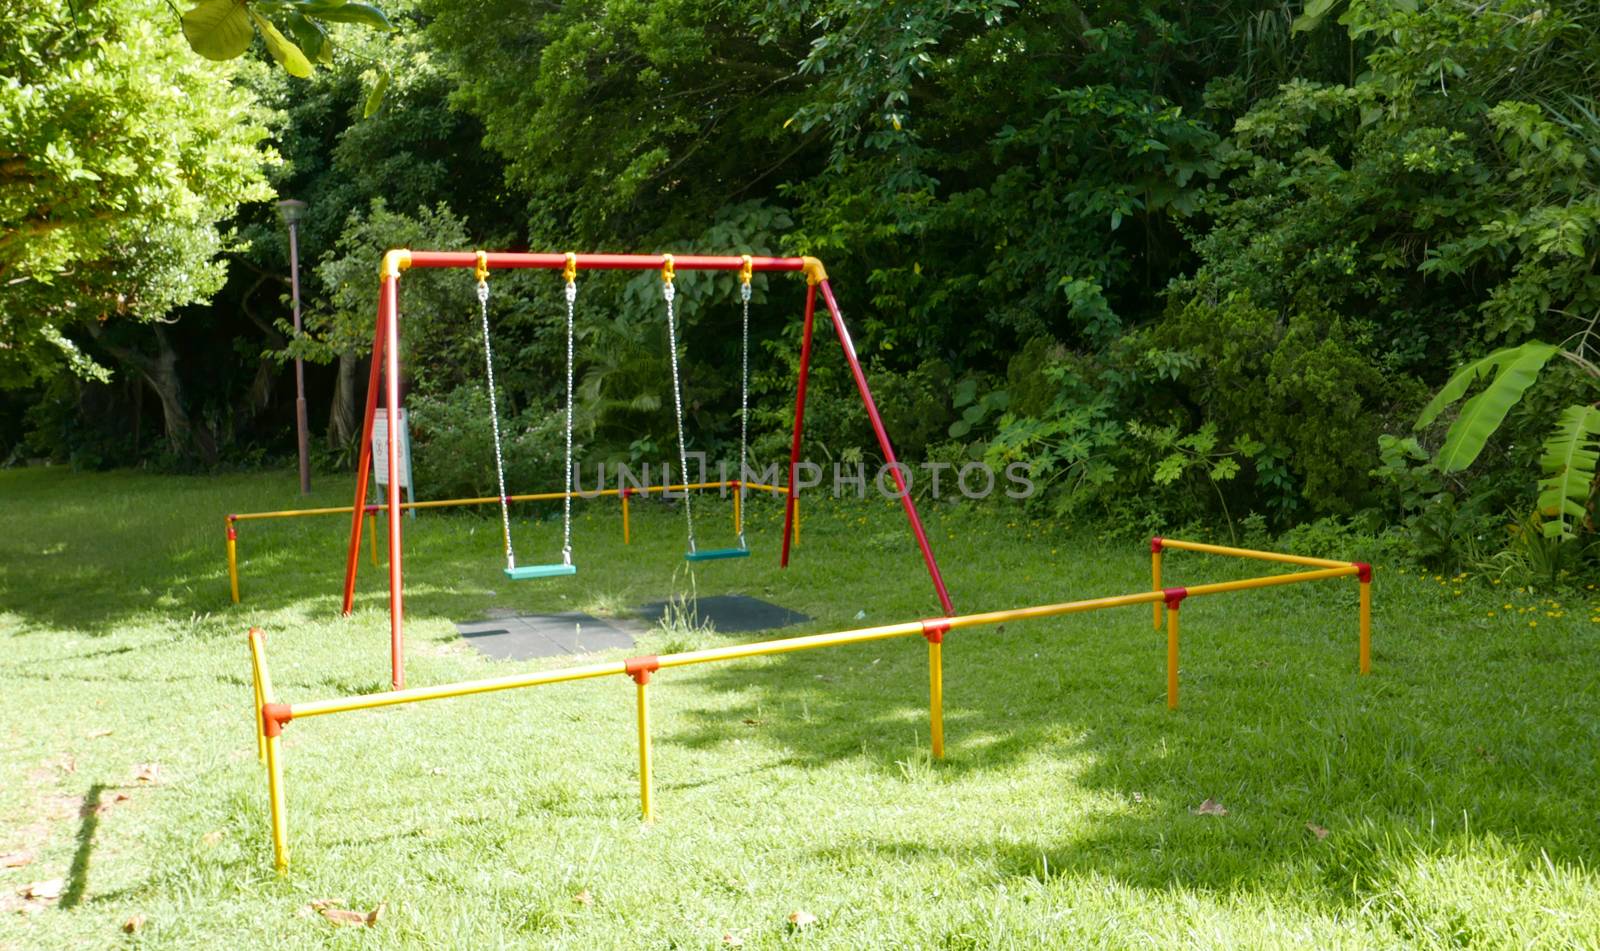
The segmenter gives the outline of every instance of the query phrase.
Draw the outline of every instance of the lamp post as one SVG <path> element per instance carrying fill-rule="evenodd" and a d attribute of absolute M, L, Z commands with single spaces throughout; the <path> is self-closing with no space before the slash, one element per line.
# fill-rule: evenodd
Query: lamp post
<path fill-rule="evenodd" d="M 279 210 L 289 232 L 294 339 L 299 340 L 301 332 L 300 290 L 298 272 L 298 223 L 303 216 L 307 207 L 304 201 L 289 199 L 278 202 Z M 304 392 L 303 359 L 297 354 L 295 360 L 296 418 L 300 482 L 302 495 L 310 495 L 310 479 L 308 445 L 307 407 Z"/>

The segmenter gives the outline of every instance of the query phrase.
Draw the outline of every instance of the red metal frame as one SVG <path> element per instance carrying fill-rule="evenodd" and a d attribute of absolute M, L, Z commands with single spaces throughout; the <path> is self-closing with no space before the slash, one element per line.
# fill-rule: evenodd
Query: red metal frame
<path fill-rule="evenodd" d="M 388 504 L 374 506 L 367 503 L 368 475 L 372 454 L 372 435 L 380 378 L 384 386 L 389 432 L 398 432 L 399 382 L 399 324 L 397 303 L 399 270 L 406 268 L 477 268 L 480 258 L 478 252 L 390 252 L 384 263 L 358 466 L 344 586 L 343 614 L 352 611 L 364 511 L 386 508 L 389 520 L 389 568 L 392 682 L 396 690 L 404 687 L 402 534 L 397 454 L 390 452 Z M 954 614 L 953 606 L 922 523 L 912 500 L 836 300 L 820 263 L 811 258 L 795 258 L 685 255 L 672 257 L 675 270 L 739 271 L 747 266 L 759 272 L 806 272 L 808 282 L 791 451 L 788 493 L 780 565 L 788 565 L 795 512 L 795 485 L 812 348 L 815 306 L 819 288 L 884 458 L 892 473 L 905 511 L 945 616 Z M 665 255 L 580 254 L 576 256 L 577 270 L 656 270 L 666 263 Z M 565 269 L 570 258 L 564 253 L 490 253 L 482 258 L 490 269 Z"/>
<path fill-rule="evenodd" d="M 804 316 L 800 359 L 797 376 L 796 404 L 793 428 L 788 484 L 790 490 L 787 494 L 785 506 L 785 520 L 780 561 L 780 567 L 788 567 L 796 504 L 796 471 L 799 460 L 812 345 L 816 294 L 816 285 L 808 284 Z"/>

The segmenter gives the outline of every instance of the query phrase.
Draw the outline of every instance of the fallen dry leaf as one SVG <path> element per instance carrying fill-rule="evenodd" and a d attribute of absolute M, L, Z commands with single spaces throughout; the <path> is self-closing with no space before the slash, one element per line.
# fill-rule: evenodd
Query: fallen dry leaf
<path fill-rule="evenodd" d="M 105 737 L 113 734 L 114 731 L 110 729 L 99 729 L 86 734 L 86 738 L 92 739 Z"/>
<path fill-rule="evenodd" d="M 386 903 L 381 903 L 370 912 L 366 913 L 351 909 L 340 907 L 338 902 L 330 899 L 318 899 L 310 903 L 310 908 L 319 913 L 330 922 L 338 926 L 353 925 L 374 926 L 386 908 Z"/>
<path fill-rule="evenodd" d="M 1227 809 L 1219 803 L 1213 799 L 1207 798 L 1197 807 L 1192 810 L 1192 814 L 1206 816 L 1227 816 L 1229 813 Z"/>
<path fill-rule="evenodd" d="M 222 840 L 224 833 L 220 830 L 215 830 L 205 834 L 202 838 L 202 843 L 208 847 L 215 847 Z"/>
<path fill-rule="evenodd" d="M 51 759 L 47 764 L 53 768 L 69 774 L 76 772 L 76 766 L 75 757 L 69 754 L 63 754 Z"/>
<path fill-rule="evenodd" d="M 23 850 L 0 855 L 0 867 L 9 868 L 16 868 L 30 864 L 36 857 L 34 852 L 27 850 Z"/>
<path fill-rule="evenodd" d="M 747 725 L 756 726 L 763 724 L 765 720 L 754 718 L 744 718 L 743 723 Z"/>
<path fill-rule="evenodd" d="M 138 782 L 154 784 L 160 782 L 160 765 L 156 763 L 143 763 L 135 766 L 135 778 Z"/>
<path fill-rule="evenodd" d="M 64 888 L 64 878 L 55 878 L 31 883 L 23 888 L 20 892 L 24 898 L 43 901 L 59 899 Z"/>
<path fill-rule="evenodd" d="M 572 900 L 577 903 L 587 906 L 592 905 L 593 899 L 591 892 L 588 889 L 584 889 L 573 896 Z"/>
<path fill-rule="evenodd" d="M 727 946 L 732 947 L 737 947 L 742 946 L 744 942 L 742 937 L 732 932 L 725 932 L 722 936 L 722 943 Z"/>
<path fill-rule="evenodd" d="M 803 910 L 796 910 L 789 915 L 787 920 L 792 928 L 797 929 L 801 929 L 807 927 L 816 923 L 818 919 L 815 915 Z"/>
<path fill-rule="evenodd" d="M 1330 834 L 1328 829 L 1312 822 L 1306 822 L 1306 829 L 1314 835 L 1317 840 L 1323 840 Z"/>
<path fill-rule="evenodd" d="M 129 934 L 136 934 L 141 930 L 146 921 L 146 917 L 142 914 L 136 913 L 125 920 L 122 926 L 122 931 Z"/>
<path fill-rule="evenodd" d="M 100 799 L 91 809 L 88 799 L 83 800 L 79 808 L 79 818 L 87 817 L 91 814 L 98 815 L 103 814 L 115 806 L 127 801 L 131 798 L 127 793 L 118 792 L 108 797 Z"/>

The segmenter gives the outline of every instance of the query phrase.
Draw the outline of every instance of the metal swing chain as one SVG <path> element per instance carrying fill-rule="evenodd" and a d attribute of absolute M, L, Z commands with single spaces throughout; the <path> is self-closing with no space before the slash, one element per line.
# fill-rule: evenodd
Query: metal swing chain
<path fill-rule="evenodd" d="M 565 296 L 567 307 L 567 353 L 565 457 L 566 485 L 564 500 L 564 532 L 562 554 L 563 565 L 572 565 L 572 498 L 574 481 L 573 460 L 574 307 L 577 294 L 575 279 L 575 255 L 569 253 L 567 257 Z"/>
<path fill-rule="evenodd" d="M 744 255 L 744 265 L 741 271 L 742 329 L 741 364 L 741 434 L 738 479 L 738 497 L 742 513 L 746 497 L 745 482 L 747 467 L 748 401 L 749 363 L 749 315 L 752 292 L 751 283 L 752 262 L 749 255 Z M 743 521 L 741 517 L 737 539 L 740 549 L 747 549 Z"/>
<path fill-rule="evenodd" d="M 675 293 L 673 281 L 674 273 L 672 255 L 666 255 L 662 270 L 663 292 L 666 305 L 674 403 L 680 455 L 680 462 L 684 484 L 688 484 L 687 452 L 685 443 L 681 389 L 676 343 L 674 304 Z M 683 499 L 686 518 L 689 553 L 697 552 L 690 501 L 691 491 L 685 487 Z"/>
<path fill-rule="evenodd" d="M 488 314 L 489 289 L 487 282 L 486 255 L 479 251 L 476 270 L 477 282 L 477 295 L 480 305 L 493 438 L 507 566 L 508 570 L 516 569 L 510 531 L 508 498 L 505 487 L 502 446 L 498 418 L 495 380 Z"/>

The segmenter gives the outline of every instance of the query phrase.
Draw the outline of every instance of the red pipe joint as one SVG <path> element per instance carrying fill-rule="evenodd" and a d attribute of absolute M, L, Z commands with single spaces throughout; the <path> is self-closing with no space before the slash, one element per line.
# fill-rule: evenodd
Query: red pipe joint
<path fill-rule="evenodd" d="M 1178 610 L 1182 602 L 1188 595 L 1186 587 L 1173 587 L 1163 589 L 1165 604 L 1168 610 L 1174 611 Z"/>
<path fill-rule="evenodd" d="M 921 621 L 923 635 L 930 644 L 942 644 L 945 634 L 952 628 L 949 618 L 942 618 L 926 619 Z"/>
<path fill-rule="evenodd" d="M 375 504 L 366 504 L 363 508 L 364 513 L 368 515 L 374 515 L 379 511 L 382 506 Z"/>
<path fill-rule="evenodd" d="M 1369 563 L 1357 562 L 1353 565 L 1358 569 L 1357 576 L 1358 582 L 1365 584 L 1370 583 L 1372 579 L 1372 568 Z"/>
<path fill-rule="evenodd" d="M 1163 539 L 1159 536 L 1153 536 L 1150 543 L 1150 549 L 1153 554 L 1160 554 L 1163 550 Z"/>
<path fill-rule="evenodd" d="M 281 734 L 283 726 L 293 719 L 292 709 L 288 704 L 276 703 L 263 704 L 262 710 L 263 732 L 266 737 L 277 737 Z"/>
<path fill-rule="evenodd" d="M 734 489 L 738 489 L 741 484 L 740 480 L 735 479 L 728 482 L 728 486 Z"/>
<path fill-rule="evenodd" d="M 658 655 L 649 655 L 640 657 L 630 658 L 625 661 L 625 672 L 638 684 L 642 686 L 649 683 L 652 673 L 660 668 Z"/>
<path fill-rule="evenodd" d="M 229 515 L 226 527 L 226 540 L 233 541 L 237 539 L 237 533 L 235 521 L 235 516 Z"/>
<path fill-rule="evenodd" d="M 637 494 L 638 490 L 633 487 L 622 487 L 620 491 L 621 497 L 625 499 Z"/>

